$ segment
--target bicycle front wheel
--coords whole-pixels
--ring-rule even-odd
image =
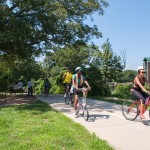
[[[137,101],[134,101],[134,102],[130,100],[125,100],[123,103],[121,108],[123,116],[128,120],[132,121],[136,119],[139,114],[140,113],[138,109],[138,105]]]
[[[88,121],[89,117],[89,112],[86,106],[83,108],[83,116],[86,121]]]

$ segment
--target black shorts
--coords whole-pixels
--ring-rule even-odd
[[[65,83],[63,84],[66,90],[67,86],[69,86],[69,90],[71,87],[71,83]]]
[[[73,93],[74,95],[78,95],[79,93],[79,91],[75,88],[73,88]],[[81,86],[77,87],[80,88],[84,88]]]

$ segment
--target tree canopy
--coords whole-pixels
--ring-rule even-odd
[[[100,37],[102,36],[102,33],[98,31],[97,26],[93,26],[91,27],[84,22],[88,16],[92,16],[93,13],[97,12],[101,15],[105,14],[104,13],[104,8],[108,6],[107,2],[103,0],[83,0],[85,1],[77,0],[1,0],[0,5],[0,52],[4,54],[11,55],[23,58],[29,58],[32,56],[36,56],[43,52],[53,48],[53,46],[60,45],[60,46],[69,45],[74,43],[78,41],[82,41],[84,43],[91,39],[93,36]]]

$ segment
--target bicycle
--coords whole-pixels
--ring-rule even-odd
[[[84,90],[84,88],[80,88],[77,90],[82,91],[83,95],[82,100],[79,99],[78,102],[77,106],[78,112],[79,115],[80,110],[83,110],[83,116],[86,121],[88,121],[89,117],[89,112],[87,106],[86,100],[86,96]],[[86,90],[89,90],[87,87]]]
[[[140,107],[141,103],[140,100],[133,101],[129,100],[125,100],[123,103],[121,108],[123,116],[128,120],[132,121],[134,120],[139,116],[140,112]],[[150,96],[149,98],[145,105],[144,104],[143,112],[141,113],[145,113],[147,109],[150,104]],[[150,109],[149,111],[149,117],[150,115]]]
[[[73,92],[71,90],[71,84],[66,85],[69,86],[69,90],[67,92],[64,98],[65,98],[65,102],[68,106],[69,102],[73,107],[74,100],[73,99]]]
[[[69,104],[69,103],[73,106],[74,101],[73,98],[73,94],[70,90],[66,93],[66,97],[63,98],[65,98],[65,102],[68,106]]]
[[[46,88],[45,86],[44,91],[44,95],[47,97],[49,94],[49,88]]]

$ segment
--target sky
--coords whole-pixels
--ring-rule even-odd
[[[100,16],[96,13],[93,15],[94,21],[89,20],[87,21],[89,25],[93,25],[93,24],[97,25],[98,28],[100,32],[102,32],[103,37],[99,39],[94,38],[92,41],[93,42],[101,48],[102,44],[106,42],[107,38],[109,38],[110,44],[111,42],[113,52],[116,54],[121,56],[121,51],[126,51],[125,55],[126,57],[126,66],[125,70],[137,70],[138,66],[142,66],[143,64],[143,59],[146,57],[150,57],[150,0],[106,0],[109,4],[108,8],[104,8],[104,15]]]

